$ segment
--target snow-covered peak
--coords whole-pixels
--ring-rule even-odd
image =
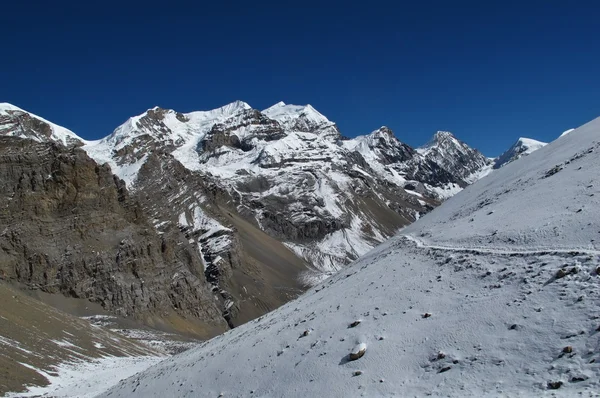
[[[393,138],[394,136],[393,132],[391,129],[386,126],[383,126],[369,134],[373,137],[378,137]]]
[[[306,128],[316,128],[325,125],[331,125],[332,123],[328,119],[309,104],[305,105],[289,105],[282,102],[280,102],[262,111],[262,113],[271,119],[275,120],[282,124],[283,126],[291,128],[301,128],[302,132]]]
[[[53,141],[65,145],[81,145],[85,141],[71,131],[32,113],[24,110],[9,103],[0,103],[0,135],[12,136],[33,139],[37,141]],[[37,126],[30,125],[31,121],[37,124],[41,123],[47,126],[46,130]]]
[[[447,131],[437,131],[433,136],[428,143],[416,149],[421,153],[427,153],[431,148],[436,148],[443,145],[456,145],[460,146],[460,143],[452,133]]]
[[[495,161],[494,168],[498,169],[499,168],[524,156],[528,155],[537,150],[547,145],[547,143],[542,142],[532,139],[528,138],[520,137],[514,144]]]
[[[352,150],[357,150],[364,156],[366,155],[366,151],[370,151],[376,148],[382,147],[388,148],[395,143],[400,145],[400,143],[396,138],[392,130],[385,126],[379,128],[366,135],[357,136],[353,139],[348,140],[343,143],[345,147]]]
[[[437,141],[441,141],[447,139],[452,139],[456,137],[450,132],[446,131],[437,131],[434,135],[434,139]]]
[[[517,140],[516,145],[518,145],[529,148],[534,148],[538,149],[548,144],[534,139],[533,139],[522,137],[521,137]]]
[[[170,109],[164,109],[156,106],[139,115],[130,118],[124,123],[115,129],[113,133],[101,141],[111,142],[113,146],[122,147],[131,143],[136,137],[148,135],[160,141],[175,142],[183,143],[195,138],[201,138],[212,125],[223,122],[228,119],[242,114],[246,111],[252,109],[248,103],[239,100],[218,108],[206,111],[195,111],[188,113],[180,113]]]
[[[417,148],[417,152],[430,161],[440,165],[455,176],[459,176],[465,182],[470,183],[477,179],[482,177],[488,173],[491,169],[489,166],[491,161],[478,151],[459,140],[451,133],[447,131],[438,131],[427,144],[421,147]]]
[[[207,118],[212,117],[223,117],[232,116],[237,114],[243,111],[252,109],[252,107],[247,103],[243,101],[238,100],[231,103],[215,109],[214,110],[197,112],[192,112],[191,114],[203,113]]]

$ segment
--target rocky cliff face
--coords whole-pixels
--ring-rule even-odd
[[[88,157],[83,150],[48,142],[38,142],[0,136],[0,200],[3,204],[0,215],[0,270],[2,279],[19,282],[29,287],[52,293],[59,293],[100,303],[107,309],[123,316],[131,316],[148,321],[152,319],[201,319],[205,336],[224,330],[227,326],[205,283],[202,264],[190,253],[196,248],[183,244],[174,237],[161,237],[148,221],[141,206],[130,198],[123,182],[112,174],[109,166],[101,166]]]
[[[383,127],[367,135],[349,139],[343,137],[335,124],[310,106],[278,104],[261,112],[239,101],[214,110],[184,114],[156,107],[127,121],[104,139],[90,142],[43,119],[6,104],[0,107],[0,132],[5,136],[25,137],[32,148],[48,146],[48,156],[73,156],[79,161],[70,174],[61,180],[61,189],[69,191],[74,184],[76,200],[90,199],[83,208],[74,204],[68,195],[54,198],[54,207],[69,209],[75,205],[77,223],[71,210],[47,216],[84,233],[56,241],[56,236],[39,235],[28,247],[39,255],[32,265],[22,240],[12,239],[6,277],[49,290],[100,301],[106,308],[128,315],[169,311],[206,320],[216,328],[237,325],[273,309],[301,293],[305,285],[320,281],[389,237],[482,174],[491,161],[452,136],[439,133],[426,148],[414,149],[398,140],[390,129]],[[36,168],[34,182],[21,188],[21,195],[34,194],[49,171]],[[30,216],[37,214],[34,207],[20,209],[25,227],[42,230]],[[22,178],[14,174],[3,192],[11,196]],[[9,157],[6,162],[6,171],[22,168],[21,158]],[[7,146],[1,153],[13,154],[18,141],[6,139]],[[11,216],[5,224],[12,235],[19,216]],[[46,159],[30,158],[31,167],[42,167]],[[49,200],[44,190],[34,204]],[[87,175],[86,166],[102,177]],[[64,251],[77,254],[68,258]],[[116,195],[112,202],[105,195]]]

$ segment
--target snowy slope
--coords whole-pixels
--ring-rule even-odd
[[[565,131],[562,133],[561,133],[560,137],[564,136],[570,133],[576,129],[571,129],[573,128],[569,129]]]
[[[502,167],[509,163],[514,161],[524,156],[526,156],[543,147],[548,144],[535,140],[521,137],[505,152],[500,156],[496,160],[494,164],[494,168],[497,169]]]
[[[29,138],[38,141],[50,140],[61,143],[64,145],[79,145],[84,141],[70,130],[66,129],[38,116],[23,110],[13,105],[6,103],[0,103],[0,135],[14,136],[24,138]]]
[[[515,163],[511,163],[471,186],[331,278],[280,309],[207,342],[200,347],[164,361],[109,390],[103,397],[222,396],[226,397],[387,396],[576,396],[578,392],[598,397],[600,369],[600,248],[596,243],[600,237],[600,190],[600,118]],[[366,347],[363,357],[357,353]]]
[[[444,244],[466,246],[488,246],[518,248],[523,250],[557,248],[582,250],[594,248],[600,240],[597,224],[593,218],[598,215],[600,197],[596,194],[598,187],[595,173],[600,166],[600,132],[598,128],[600,120],[596,119],[571,133],[528,155],[526,159],[511,163],[494,172],[493,178],[486,178],[465,189],[465,194],[449,199],[442,208],[429,214],[426,223],[416,223],[405,230],[421,236],[423,240]]]

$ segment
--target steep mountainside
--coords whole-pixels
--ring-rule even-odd
[[[495,160],[493,168],[497,169],[524,156],[526,156],[548,144],[546,143],[527,138],[523,138],[521,137],[505,152]]]
[[[498,170],[470,186],[384,244],[294,301],[255,321],[228,332],[178,356],[166,360],[109,390],[103,397],[216,396],[300,397],[313,396],[454,396],[596,396],[600,385],[600,244],[600,190],[600,117],[528,156]]]
[[[3,232],[0,242],[5,251],[0,252],[2,279],[22,282],[33,288],[98,301],[107,309],[123,316],[133,316],[152,326],[173,329],[203,337],[212,336],[273,309],[296,296],[304,289],[298,278],[307,265],[282,244],[228,210],[229,197],[206,179],[192,173],[159,148],[150,150],[137,179],[144,182],[131,198],[123,181],[112,175],[108,165],[100,166],[79,149],[83,142],[72,133],[15,107],[4,105],[0,111],[2,136],[0,144],[2,183],[0,193],[6,200],[1,224]],[[76,145],[63,146],[67,141],[54,139],[57,131]],[[227,222],[232,228],[224,227],[221,222]]]
[[[440,200],[458,191],[470,181],[469,177],[481,171],[489,162],[483,155],[454,139],[431,144],[427,157],[397,140],[389,129],[381,128],[368,135],[349,140],[343,138],[336,125],[309,105],[299,106],[279,103],[261,112],[239,101],[215,110],[183,114],[170,110],[155,108],[129,120],[109,136],[99,141],[86,143],[84,149],[100,163],[108,162],[116,173],[135,191],[145,188],[138,180],[139,172],[151,154],[159,150],[227,197],[228,206],[248,222],[286,245],[312,266],[313,270],[305,275],[307,281],[317,280],[334,272],[439,204]],[[204,196],[187,195],[185,202],[195,201],[197,208],[204,208]],[[158,164],[152,180],[166,178]],[[165,222],[157,212],[157,221]],[[443,158],[442,148],[450,159]]]

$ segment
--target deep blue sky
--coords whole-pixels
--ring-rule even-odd
[[[97,2],[5,2],[0,13],[0,75],[0,102],[9,102],[58,123],[89,139],[105,136],[126,119],[156,105],[184,112],[215,108],[240,98],[259,110],[281,100],[298,104],[309,103],[339,125],[343,134],[350,136],[367,133],[384,124],[392,128],[400,139],[412,145],[424,144],[436,130],[448,130],[490,156],[498,155],[520,136],[549,141],[567,128],[576,127],[600,115],[600,6],[597,1],[431,1],[361,2],[360,6],[344,2],[253,2],[219,1],[186,3],[145,1],[138,4],[124,0]]]

